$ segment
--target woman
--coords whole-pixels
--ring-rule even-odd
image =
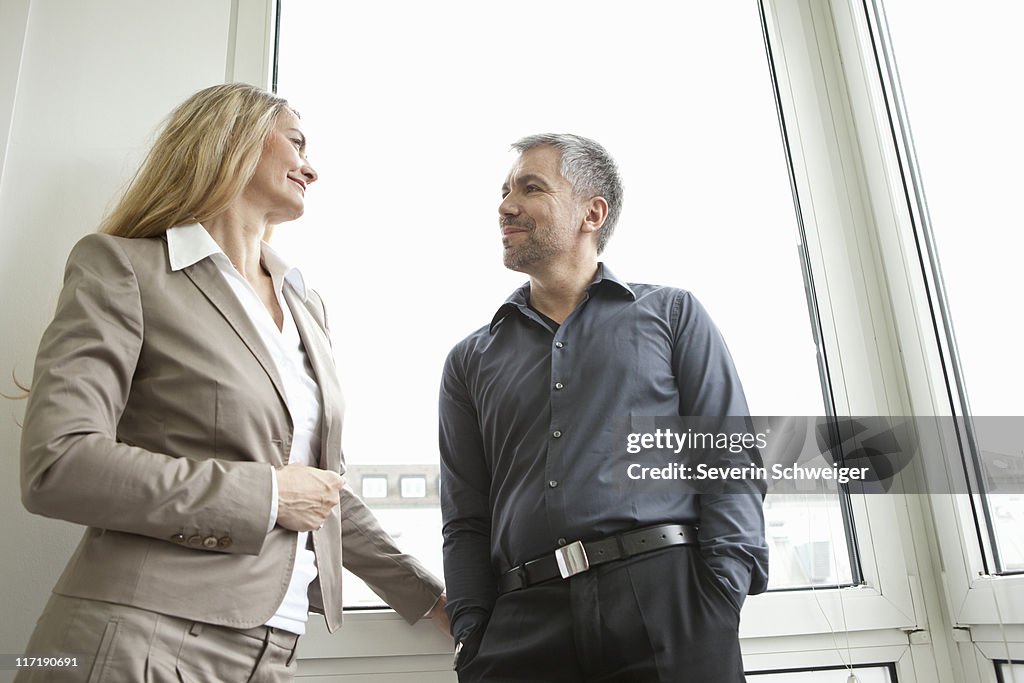
[[[78,657],[78,667],[61,669],[67,680],[290,680],[295,673],[294,648],[310,610],[323,613],[332,632],[341,623],[341,563],[362,577],[411,623],[427,613],[447,631],[442,586],[423,566],[399,551],[362,502],[344,486],[341,446],[342,399],[331,355],[322,301],[261,239],[270,227],[302,216],[306,189],[318,176],[306,159],[306,141],[297,115],[284,100],[250,85],[226,84],[199,91],[174,111],[135,179],[98,234],[87,236],[71,252],[55,317],[41,340],[22,438],[22,497],[27,510],[88,526],[39,621],[26,652],[32,655]],[[17,680],[30,680],[33,670],[25,669]]]

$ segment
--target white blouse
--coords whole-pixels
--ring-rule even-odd
[[[262,262],[272,279],[275,293],[284,317],[282,329],[278,329],[271,315],[253,288],[234,267],[219,246],[200,224],[174,227],[167,231],[168,251],[171,269],[180,270],[206,258],[212,258],[256,328],[275,365],[284,386],[286,402],[293,424],[293,436],[288,462],[313,466],[320,460],[322,399],[312,366],[303,346],[289,308],[283,296],[283,286],[290,286],[304,299],[306,295],[304,281],[298,269],[291,267],[265,243],[262,244]],[[308,586],[317,575],[315,556],[307,547],[309,532],[299,532],[297,536],[296,560],[286,594],[276,613],[265,624],[303,635],[308,617]],[[271,467],[273,494],[268,533],[276,524],[278,493],[275,469]]]

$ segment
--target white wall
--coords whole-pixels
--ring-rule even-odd
[[[139,162],[162,118],[194,90],[237,76],[233,32],[243,0],[175,0],[171,2],[138,2],[134,0],[1,0],[0,5],[0,293],[0,393],[14,393],[12,374],[27,384],[38,340],[53,311],[67,253],[78,238],[95,230],[100,217]],[[18,449],[24,402],[0,399],[0,549],[1,602],[0,653],[22,654],[32,627],[82,530],[69,524],[29,515],[20,504]],[[12,672],[0,672],[0,680],[7,680]]]

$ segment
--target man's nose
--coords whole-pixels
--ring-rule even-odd
[[[499,216],[514,215],[518,215],[519,211],[518,205],[513,199],[511,193],[504,197],[499,206]]]

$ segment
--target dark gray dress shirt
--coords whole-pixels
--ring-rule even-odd
[[[692,293],[673,288],[622,282],[601,264],[582,302],[557,329],[529,307],[529,283],[523,285],[500,307],[491,322],[456,345],[447,358],[440,389],[441,500],[443,517],[444,563],[449,608],[456,640],[463,640],[488,617],[497,595],[496,578],[512,567],[550,552],[569,541],[596,539],[627,530],[665,522],[699,524],[702,555],[740,605],[745,594],[763,592],[767,582],[767,549],[764,537],[762,481],[749,482],[742,493],[693,495],[627,478],[625,469],[639,457],[627,454],[619,425],[623,418],[650,416],[746,416],[748,408],[732,360],[717,328]],[[761,464],[756,450],[744,457]]]

